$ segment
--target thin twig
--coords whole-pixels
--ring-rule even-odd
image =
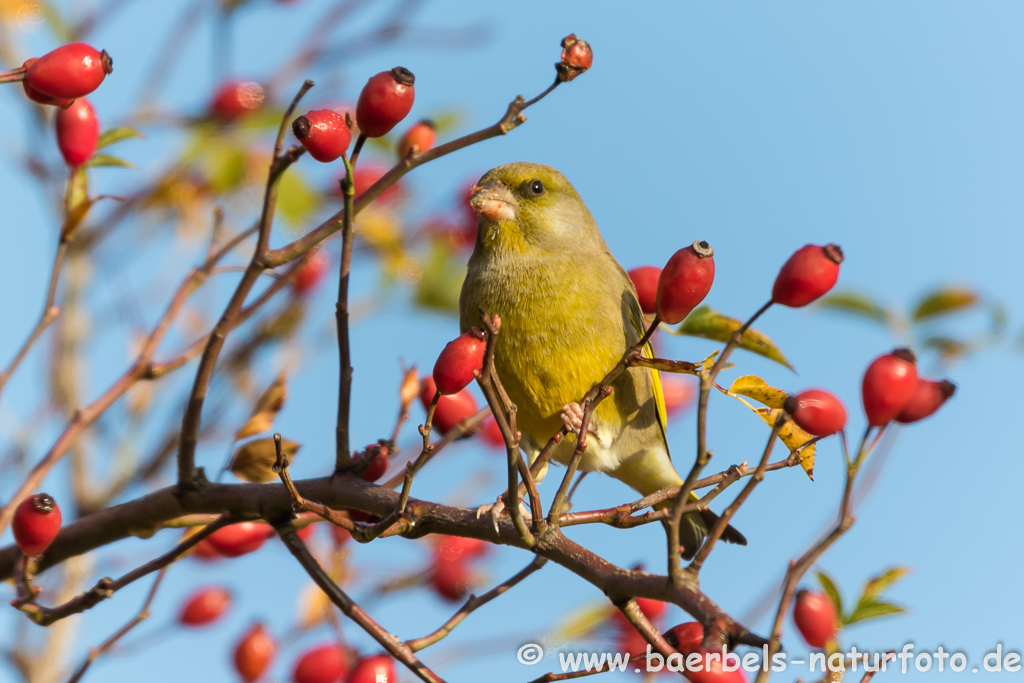
[[[346,174],[341,183],[341,187],[344,197],[342,240],[342,251],[339,269],[339,282],[336,306],[336,320],[339,355],[339,375],[338,408],[336,427],[336,461],[335,470],[340,473],[351,464],[349,436],[351,390],[352,374],[349,323],[348,294],[354,237],[353,228],[354,174],[355,151],[352,162],[342,153]]]

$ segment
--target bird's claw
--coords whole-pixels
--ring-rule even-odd
[[[561,413],[561,419],[566,428],[572,433],[579,434],[583,424],[584,415],[584,411],[582,407],[579,403],[574,402],[563,406]],[[587,433],[596,435],[596,431],[592,422],[588,426]]]

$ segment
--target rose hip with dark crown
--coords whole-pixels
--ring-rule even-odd
[[[414,85],[415,77],[411,71],[402,67],[396,67],[391,70],[378,73],[370,78],[361,92],[356,106],[356,118],[361,134],[370,137],[381,137],[391,131],[411,110],[415,95]]]
[[[11,524],[15,542],[23,554],[30,557],[43,553],[59,533],[62,519],[61,511],[53,497],[45,493],[39,493],[27,498],[20,503],[15,510]]]
[[[571,81],[586,71],[592,66],[593,54],[591,47],[585,40],[578,39],[575,34],[570,34],[561,41],[562,50],[560,62],[555,66],[560,81]]]
[[[431,119],[423,119],[412,126],[404,133],[397,146],[398,159],[402,160],[415,148],[417,154],[425,152],[432,148],[436,139],[436,125]]]
[[[482,331],[474,328],[447,344],[437,358],[432,374],[436,387],[443,395],[455,394],[470,384],[474,379],[474,371],[482,369],[486,345]]]
[[[661,321],[667,324],[675,324],[680,322],[705,299],[714,281],[715,267],[712,247],[705,241],[698,240],[688,247],[678,250],[669,260],[659,277],[656,301],[656,312]]]
[[[33,62],[25,74],[26,87],[38,93],[56,98],[74,99],[91,93],[99,87],[106,75],[113,71],[112,60],[105,50],[101,52],[84,43],[72,43],[59,47]]]
[[[837,632],[838,620],[834,604],[826,595],[817,591],[802,590],[797,595],[794,604],[793,618],[797,627],[807,644],[814,648],[824,648],[830,640],[834,638]]]
[[[654,266],[641,266],[629,270],[628,274],[637,292],[637,297],[643,313],[649,315],[655,313],[659,278],[662,270]]]
[[[331,162],[342,156],[348,148],[351,138],[351,132],[343,116],[330,109],[312,110],[295,119],[292,124],[292,129],[295,136],[315,160],[322,162]]]
[[[845,428],[847,417],[845,408],[840,400],[829,392],[819,389],[809,389],[794,395],[788,396],[784,404],[783,408],[793,419],[797,426],[815,436],[825,436],[833,434]]]
[[[915,357],[911,349],[901,348],[876,358],[867,368],[862,381],[862,398],[865,412],[870,426],[882,426],[898,416],[909,403],[917,387],[918,376]]]
[[[55,118],[56,137],[59,149],[69,167],[76,168],[80,166],[93,156],[97,147],[100,131],[100,123],[93,108],[86,98],[78,98],[69,107],[57,111]]]
[[[337,683],[348,673],[348,664],[346,654],[338,644],[329,643],[314,647],[307,650],[300,656],[295,665],[292,680],[296,683]]]
[[[267,670],[276,653],[277,645],[273,637],[260,622],[251,626],[237,643],[234,652],[234,662],[236,670],[245,683],[254,683],[262,677]]]
[[[956,391],[956,385],[948,380],[935,381],[919,377],[913,394],[907,404],[894,419],[898,422],[906,424],[913,423],[928,417],[935,413]]]
[[[841,248],[836,243],[823,246],[809,244],[796,251],[782,267],[773,286],[772,301],[789,307],[802,307],[821,297],[834,286],[838,278],[843,256]]]
[[[196,627],[208,625],[221,618],[231,605],[233,595],[227,589],[219,587],[205,587],[194,592],[186,602],[179,614],[178,621],[185,626]]]

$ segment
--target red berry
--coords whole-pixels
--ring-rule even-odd
[[[329,528],[330,528],[333,541],[337,547],[341,547],[350,541],[352,537],[350,532],[344,528],[332,523]]]
[[[351,139],[351,132],[343,116],[330,109],[312,110],[306,114],[295,119],[292,125],[293,133],[314,159],[323,162],[332,162],[344,154],[347,149]]]
[[[374,482],[382,478],[387,471],[390,465],[387,448],[381,447],[367,467],[362,476],[364,481]],[[366,452],[370,454],[375,446],[368,446]]]
[[[356,664],[345,679],[345,683],[397,683],[398,680],[394,662],[389,656],[382,654],[362,658]]]
[[[504,449],[506,446],[504,438],[496,421],[493,417],[488,417],[485,421],[482,429],[480,433],[485,442],[489,445]]]
[[[56,502],[49,494],[39,493],[23,500],[15,510],[12,522],[12,529],[16,544],[24,555],[31,557],[43,553],[60,531],[62,515]]]
[[[249,628],[236,645],[234,652],[234,663],[237,671],[245,683],[254,683],[261,678],[268,668],[276,653],[277,646],[273,637],[261,623],[256,623]]]
[[[185,626],[195,627],[208,625],[219,619],[230,607],[232,600],[232,592],[220,587],[206,587],[195,591],[186,602],[179,614],[178,619],[179,623]]]
[[[881,426],[898,416],[908,405],[916,390],[918,379],[915,356],[910,349],[902,348],[876,358],[867,368],[862,383],[862,396],[864,408],[870,426]]]
[[[643,598],[636,598],[637,603],[643,613],[650,621],[655,622],[659,620],[665,613],[667,609],[667,603],[653,599]],[[626,618],[619,610],[615,610],[612,614],[614,622],[620,627],[628,631],[636,631]]]
[[[687,664],[687,670],[683,675],[692,683],[747,683],[747,679],[736,656],[729,652],[729,671],[725,670],[721,650],[709,650],[701,648],[693,652],[700,655],[699,670],[693,670]]]
[[[698,622],[687,622],[675,626],[665,632],[664,636],[667,641],[680,652],[685,655],[700,648],[704,635],[704,630],[702,625]]]
[[[221,555],[211,543],[205,538],[194,546],[190,555],[201,561],[207,562],[219,559]]]
[[[224,557],[238,557],[253,552],[261,547],[266,540],[273,534],[273,530],[268,524],[246,521],[220,528],[206,538],[214,548]]]
[[[661,378],[663,396],[667,415],[671,416],[683,410],[692,404],[696,394],[693,384],[688,378],[677,374],[665,373]]]
[[[27,80],[22,80],[22,85],[26,96],[33,101],[45,105],[52,105],[64,108],[68,107],[74,100],[67,98],[57,98],[38,91],[33,88]],[[39,59],[35,58],[30,58],[23,63],[23,67],[27,69]]]
[[[434,548],[434,555],[437,561],[454,561],[482,557],[490,551],[488,543],[479,539],[456,536],[442,536]]]
[[[389,168],[375,164],[370,163],[358,166],[354,169],[353,186],[356,198],[362,194],[381,178],[385,175]],[[397,201],[403,197],[404,187],[400,182],[396,182],[383,191],[375,200],[387,203]]]
[[[59,149],[69,167],[76,168],[92,157],[96,149],[100,131],[100,125],[94,109],[85,98],[78,98],[67,108],[58,110],[55,117],[56,136]]]
[[[296,662],[293,674],[293,683],[337,683],[348,673],[348,664],[346,655],[343,649],[337,644],[325,644],[306,650]]]
[[[795,308],[805,306],[827,293],[835,284],[839,276],[840,266],[844,258],[841,248],[833,243],[823,246],[808,244],[793,254],[780,270],[773,287],[772,302]]]
[[[898,422],[906,424],[921,420],[933,414],[955,393],[956,385],[948,380],[937,381],[919,378],[914,392],[910,400],[900,413],[894,419]]]
[[[415,95],[414,88],[415,77],[409,70],[402,67],[395,67],[390,71],[380,72],[369,79],[360,94],[357,104],[356,117],[361,133],[368,137],[381,137],[391,131],[411,110]]]
[[[838,619],[834,604],[826,595],[817,591],[802,590],[797,595],[794,605],[793,618],[799,631],[808,645],[814,648],[824,648],[828,642],[834,638],[838,629]]]
[[[799,427],[815,436],[825,436],[833,434],[841,430],[845,427],[847,417],[845,409],[841,401],[831,393],[820,389],[809,389],[787,398],[784,404],[784,409]]]
[[[644,314],[655,314],[656,308],[658,281],[662,270],[654,266],[639,266],[627,272],[636,290],[639,303]]]
[[[307,258],[306,262],[297,268],[293,277],[292,284],[293,291],[300,296],[304,296],[316,288],[326,275],[330,262],[328,257],[323,250],[317,250]]]
[[[263,88],[257,83],[236,81],[226,81],[215,91],[210,108],[212,115],[222,122],[231,122],[257,109],[262,105],[265,96]]]
[[[473,580],[473,574],[466,561],[461,559],[451,560],[438,559],[431,566],[428,580],[439,596],[450,602],[456,602],[465,598],[472,586]]]
[[[474,378],[474,371],[482,369],[486,346],[486,342],[480,330],[474,328],[447,344],[436,360],[432,375],[437,388],[444,395],[456,394],[470,384]]]
[[[710,290],[714,280],[715,268],[712,248],[706,241],[695,241],[692,245],[676,252],[669,260],[659,277],[656,300],[656,312],[661,321],[668,324],[675,324],[682,321],[692,310],[704,300]]]
[[[26,86],[36,92],[56,98],[74,99],[91,93],[99,87],[106,75],[112,72],[112,60],[105,50],[100,52],[83,43],[71,43],[55,49],[32,63],[25,75]]]
[[[579,39],[574,34],[570,34],[562,40],[561,44],[563,48],[560,63],[555,66],[561,81],[570,81],[586,71],[592,66],[593,55],[592,50],[587,42]]]
[[[637,631],[631,627],[618,633],[615,640],[616,653],[621,653],[630,658],[646,653],[648,644],[645,638]]]
[[[432,426],[443,435],[450,431],[462,420],[472,416],[479,410],[475,399],[468,390],[464,389],[454,394],[441,396],[435,409]],[[436,392],[436,386],[431,376],[427,376],[422,379],[420,398],[421,402],[427,410]]]
[[[399,160],[403,159],[415,148],[417,154],[425,152],[432,148],[436,139],[436,125],[432,120],[424,119],[415,124],[408,130],[403,135],[398,144],[397,150]]]

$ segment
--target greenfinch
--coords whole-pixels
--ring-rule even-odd
[[[501,328],[495,346],[494,366],[510,400],[517,406],[516,418],[522,446],[532,464],[542,447],[565,424],[573,434],[580,429],[582,410],[577,402],[643,337],[645,323],[634,286],[605,243],[595,221],[577,191],[560,172],[548,166],[522,162],[499,166],[483,175],[469,201],[480,217],[476,239],[460,298],[461,331],[480,325],[480,311],[501,316]],[[587,444],[578,468],[583,472],[605,472],[643,495],[683,483],[672,464],[666,438],[666,412],[658,370],[631,367],[612,382],[612,394],[598,405],[589,422]],[[710,510],[685,514],[680,527],[681,553],[688,560],[697,552],[716,516]],[[563,440],[554,450],[552,460],[567,465],[575,447],[575,436]],[[745,537],[729,526],[722,540],[745,545]],[[649,344],[644,355],[653,355]]]

